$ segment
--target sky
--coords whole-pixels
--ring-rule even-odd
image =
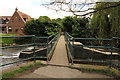
[[[0,16],[12,16],[15,11],[16,6],[17,7],[19,11],[20,11],[29,15],[33,18],[39,18],[41,16],[47,16],[51,18],[52,19],[60,18],[64,18],[66,16],[71,16],[74,14],[62,11],[55,12],[57,11],[50,9],[49,9],[42,5],[40,5],[46,2],[50,2],[52,0],[0,0]],[[81,2],[84,1],[82,2],[86,1],[86,0],[72,0],[74,1],[78,3],[79,2]],[[97,0],[87,0],[88,1],[92,1],[92,2]],[[114,1],[112,0],[105,0],[108,1]],[[103,0],[99,0],[97,1],[101,1]],[[86,9],[88,8],[86,7],[85,7]],[[70,0],[66,0],[68,1]]]
[[[43,0],[0,0],[0,16],[12,16],[15,11],[16,6],[17,7],[19,11],[20,11],[29,15],[33,18],[39,18],[41,16],[47,16],[53,19],[56,18],[54,19],[59,18],[64,18],[64,16],[69,16],[73,14],[62,11],[56,12],[55,10],[49,9],[44,6],[41,6],[41,4],[45,1]]]

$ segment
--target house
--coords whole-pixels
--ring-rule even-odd
[[[24,27],[24,26],[27,20],[28,21],[32,19],[29,15],[28,15],[17,10],[19,9],[16,8],[14,13],[7,25],[7,34],[11,34],[24,35],[23,31]]]
[[[0,33],[7,33],[7,25],[11,18],[11,16],[0,16]]]

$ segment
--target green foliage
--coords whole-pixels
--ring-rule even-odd
[[[14,38],[2,38],[2,42],[0,43],[6,44],[10,44],[14,43]],[[0,36],[5,36],[3,37],[8,36],[15,36],[15,34],[0,34]]]
[[[33,42],[32,39],[33,38],[16,38],[15,40],[14,38],[14,43],[19,44],[28,44]]]
[[[64,29],[64,31],[68,32],[70,34],[75,37],[89,37],[89,29],[87,25],[89,21],[88,22],[88,18],[79,18],[75,17],[77,16],[73,17],[67,16],[69,17],[65,17],[62,22]]]
[[[8,78],[14,78],[16,75],[16,73],[21,73],[35,66],[32,64],[31,65],[20,67],[20,69],[9,72],[4,73],[2,76],[3,80],[6,80]]]
[[[76,68],[72,66],[68,66],[68,68],[72,69],[76,69]]]
[[[62,23],[64,30],[65,31],[71,34],[72,32],[73,19],[72,17],[68,16],[64,18],[63,17]]]
[[[31,65],[27,66],[20,67],[21,69],[25,71],[28,70],[28,69],[33,67],[32,63]]]
[[[37,18],[39,19],[33,20],[26,22],[24,29],[24,33],[28,35],[32,35],[43,36],[48,36],[54,34],[59,31],[59,29],[60,25],[52,21],[49,17],[45,16],[40,16],[42,17]]]
[[[2,75],[3,80],[5,80],[7,78],[11,78],[15,77],[15,73],[13,72],[7,72]]]
[[[105,38],[110,38],[114,36],[115,37],[120,37],[120,30],[119,32],[120,28],[120,22],[119,24],[120,20],[120,6],[112,8],[104,9],[105,10],[100,10],[101,9],[107,7],[116,5],[120,3],[120,2],[115,3],[117,2],[108,3],[108,2],[106,3],[97,3],[95,7],[95,10],[99,10],[99,11],[93,14],[93,17],[92,17],[90,25],[91,29],[91,35],[92,37]]]
[[[37,62],[36,65],[45,65],[43,63],[39,62]]]

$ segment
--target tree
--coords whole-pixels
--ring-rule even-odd
[[[72,17],[68,16],[69,17],[65,17],[62,22],[64,29],[64,31],[68,32],[70,34],[75,37],[88,37],[89,35],[89,28],[87,27],[88,21],[89,23],[88,18],[79,18],[75,16],[76,17]]]
[[[89,37],[90,33],[89,35],[89,28],[87,26],[88,22],[89,24],[88,18],[81,18],[73,17],[74,24],[72,26],[72,36],[78,37],[82,37],[86,38],[84,37]]]
[[[33,20],[26,22],[24,29],[24,33],[27,35],[32,35],[43,36],[47,35],[46,31],[45,33],[46,29],[44,26],[44,24],[37,19],[38,20]]]
[[[91,21],[91,28],[94,35],[95,32],[96,35],[94,36],[101,38],[110,38],[114,36],[116,37],[120,37],[120,30],[119,32],[120,28],[120,22],[119,24],[120,20],[120,14],[119,9],[120,11],[120,6],[118,6],[116,7],[110,8],[105,10],[101,10],[95,13],[94,14]],[[98,9],[101,8],[99,9],[110,6],[113,6],[119,3],[98,3],[100,4],[96,4],[96,9]]]
[[[31,35],[44,36],[48,36],[54,34],[59,31],[59,27],[60,25],[54,22],[52,22],[52,21],[49,17],[45,16],[40,17],[38,19],[34,20],[33,20],[26,22],[24,29],[24,33],[27,35]]]
[[[73,18],[69,16],[68,16],[64,18],[63,17],[62,23],[64,31],[69,32],[71,35],[72,33],[72,28],[73,22]]]

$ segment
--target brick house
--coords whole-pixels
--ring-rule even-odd
[[[17,10],[19,9],[16,8],[14,13],[7,25],[7,33],[10,34],[24,35],[23,31],[24,27],[24,26],[27,20],[28,21],[32,19],[29,15],[28,15]]]
[[[7,33],[7,25],[11,18],[11,16],[0,16],[0,33]]]

